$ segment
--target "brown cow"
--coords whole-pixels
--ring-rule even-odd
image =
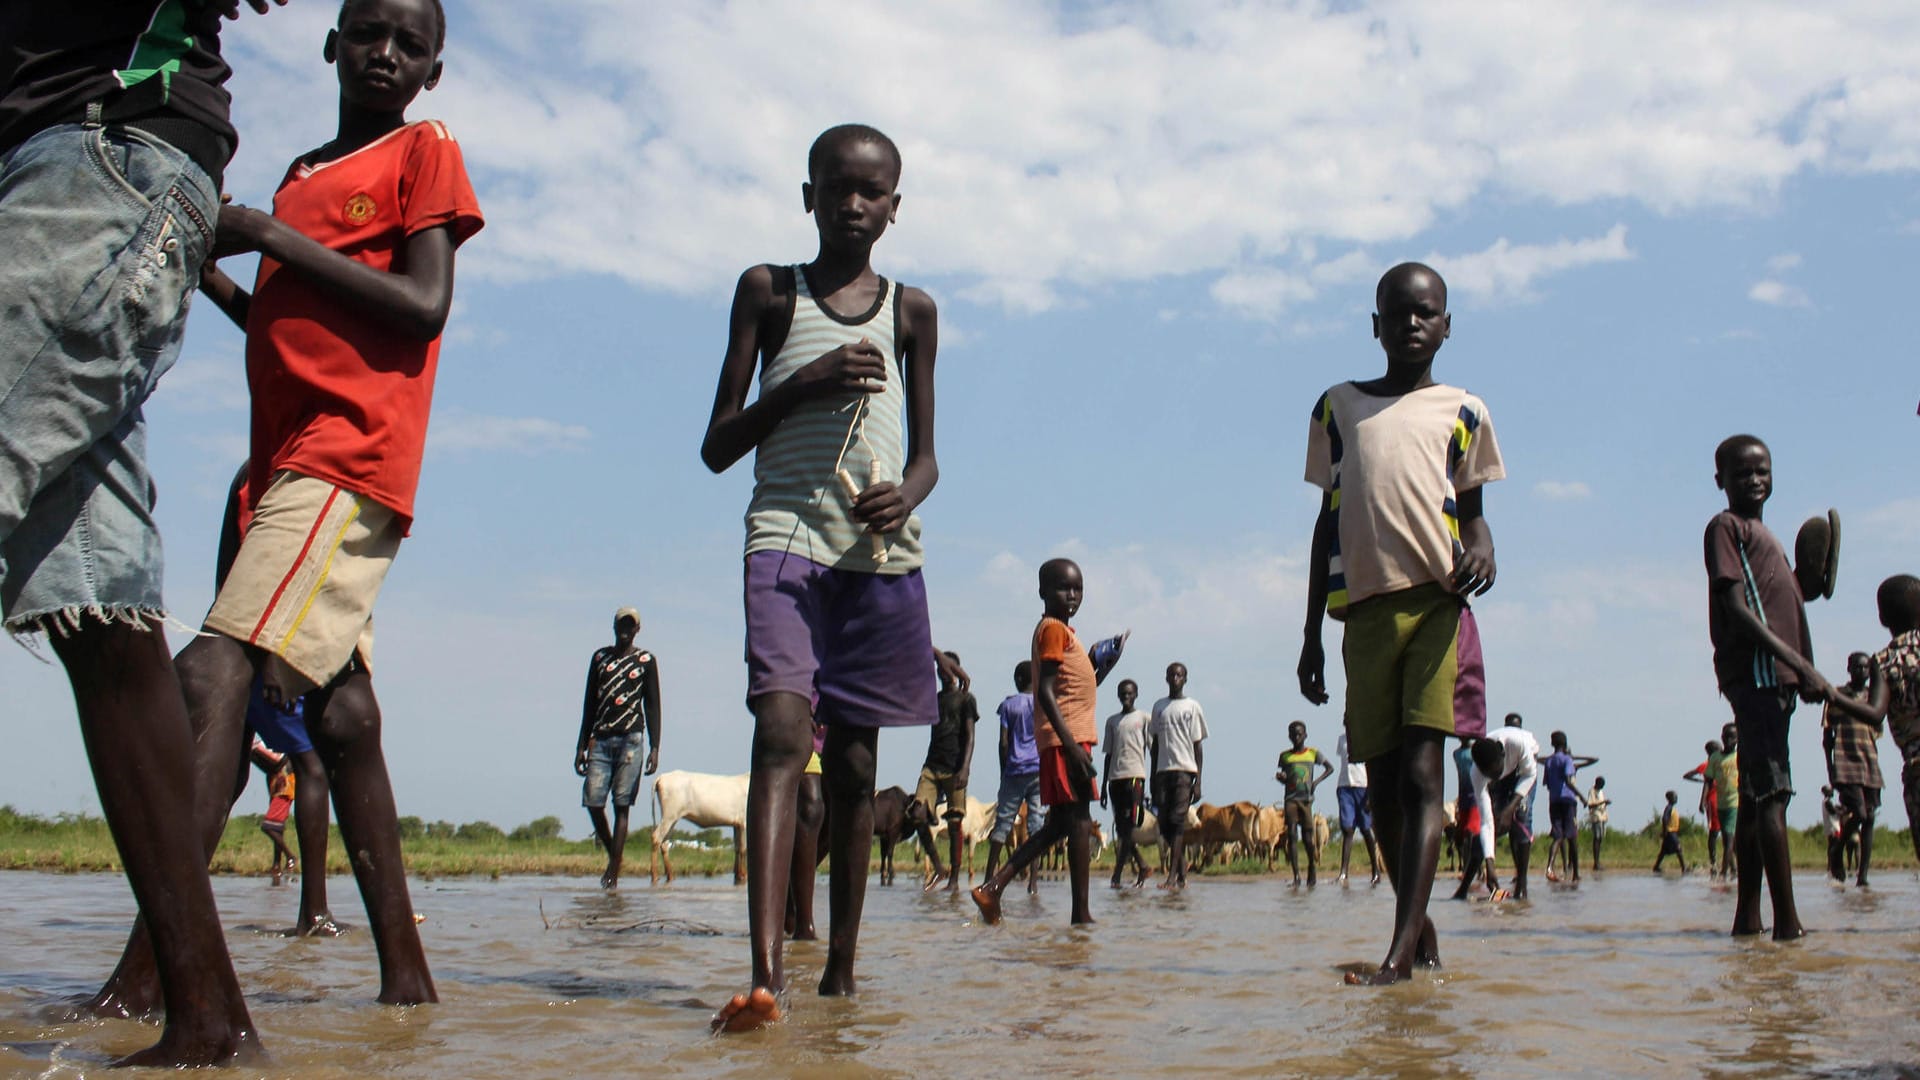
[[[1260,806],[1252,802],[1242,801],[1222,806],[1203,803],[1196,808],[1196,822],[1187,830],[1186,845],[1188,851],[1198,854],[1188,862],[1191,868],[1204,868],[1217,854],[1225,859],[1227,844],[1237,844],[1249,851],[1257,848],[1260,842]]]

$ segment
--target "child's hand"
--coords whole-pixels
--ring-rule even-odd
[[[273,220],[270,214],[228,201],[221,206],[214,242],[208,256],[209,261],[259,251],[263,243],[263,237]]]
[[[1493,586],[1496,573],[1493,551],[1490,545],[1482,546],[1476,544],[1465,546],[1456,558],[1451,588],[1458,594],[1464,596],[1475,596],[1483,594]]]
[[[1820,704],[1828,701],[1834,696],[1834,689],[1827,679],[1816,671],[1810,671],[1803,678],[1799,690],[1802,701],[1811,704]]]
[[[577,752],[574,767],[577,775],[584,777],[588,773],[590,751],[592,743],[590,741],[587,747],[582,748]]]
[[[1330,698],[1325,686],[1324,668],[1325,664],[1324,650],[1321,641],[1315,638],[1310,638],[1304,642],[1297,670],[1302,695],[1310,702],[1316,705],[1326,704]]]
[[[852,506],[851,515],[855,521],[865,524],[868,532],[877,533],[896,532],[904,526],[912,510],[899,488],[891,482],[883,482],[864,489]]]
[[[844,345],[824,354],[795,372],[791,381],[809,396],[854,393],[878,393],[883,389],[887,374],[885,358],[878,348],[865,338],[860,343]]]

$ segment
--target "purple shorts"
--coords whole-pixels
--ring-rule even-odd
[[[771,692],[789,692],[810,698],[821,722],[865,727],[928,726],[938,719],[937,684],[925,587],[919,569],[895,576],[834,569],[788,553],[761,550],[745,558],[746,659],[749,670],[748,701]]]

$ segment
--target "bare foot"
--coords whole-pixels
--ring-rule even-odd
[[[1788,941],[1800,939],[1806,936],[1804,928],[1796,923],[1790,926],[1776,926],[1772,936],[1774,941]]]
[[[324,913],[311,918],[294,928],[294,936],[307,937],[339,937],[346,933],[346,928],[334,921],[330,913]]]
[[[254,1031],[244,1029],[217,1033],[186,1034],[173,1025],[168,1025],[156,1045],[114,1061],[112,1067],[151,1067],[174,1068],[262,1062],[269,1059]]]
[[[988,925],[998,924],[1001,920],[1001,904],[999,896],[983,884],[971,890],[971,895],[979,910],[982,922]]]
[[[764,987],[755,987],[748,993],[735,995],[715,1014],[710,1023],[710,1031],[715,1034],[744,1032],[761,1028],[780,1020],[782,1015],[778,1000],[772,991]]]
[[[1147,882],[1153,875],[1153,871],[1149,868],[1142,869],[1132,886],[1136,890],[1144,887]]]
[[[932,873],[923,883],[923,892],[933,892],[952,876],[949,873],[940,869],[936,868]]]
[[[1362,972],[1349,972],[1345,977],[1346,984],[1352,986],[1386,986],[1411,977],[1389,965],[1383,965],[1380,969],[1370,974]]]
[[[792,932],[792,941],[814,941],[818,940],[817,932],[814,926],[808,925],[803,927],[797,927]]]
[[[600,886],[605,890],[611,891],[618,889],[619,878],[618,873],[610,869],[603,873],[599,880]]]

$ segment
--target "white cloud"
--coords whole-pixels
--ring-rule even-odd
[[[1591,497],[1591,489],[1587,483],[1580,481],[1566,481],[1544,480],[1534,484],[1534,493],[1540,497],[1552,501],[1568,501],[1583,500]]]
[[[1512,244],[1503,236],[1483,251],[1458,256],[1432,255],[1428,260],[1446,279],[1450,293],[1473,295],[1496,301],[1528,298],[1534,282],[1544,276],[1593,264],[1622,261],[1635,258],[1626,241],[1626,226],[1617,224],[1604,235],[1580,240],[1561,240],[1544,245]]]
[[[666,291],[712,295],[758,259],[805,257],[813,246],[798,194],[806,145],[826,125],[861,118],[892,132],[906,156],[901,220],[881,256],[896,273],[945,278],[949,293],[1015,310],[1042,311],[1101,284],[1197,273],[1216,278],[1219,303],[1268,315],[1312,289],[1316,246],[1348,251],[1409,242],[1436,221],[1483,197],[1565,206],[1624,200],[1662,211],[1764,208],[1796,173],[1920,171],[1920,6],[1876,0],[1754,7],[1722,0],[1681,7],[1645,0],[1553,12],[1511,0],[1474,4],[1270,5],[1214,0],[1132,0],[1085,9],[992,0],[943,0],[874,9],[852,25],[826,2],[632,5],[624,0],[533,1],[456,11],[445,82],[414,110],[447,119],[460,136],[492,224],[462,256],[462,270],[501,280],[598,272]],[[240,22],[229,35],[243,147],[229,180],[245,201],[262,202],[289,158],[330,135],[334,82],[313,54],[330,14],[297,6]],[[1473,285],[1496,297],[1520,296],[1544,272],[1628,253],[1614,235],[1564,246],[1491,248],[1463,264]]]
[[[1804,290],[1799,287],[1774,279],[1764,279],[1751,286],[1748,292],[1749,299],[1771,306],[1790,308],[1808,308],[1812,306],[1810,299]]]
[[[1774,274],[1783,274],[1800,266],[1803,260],[1799,253],[1782,253],[1769,258],[1766,263],[1767,269]]]
[[[583,449],[592,435],[587,427],[535,417],[500,417],[475,414],[455,409],[436,416],[429,429],[428,447],[433,452],[456,453],[499,451],[524,454]]]

